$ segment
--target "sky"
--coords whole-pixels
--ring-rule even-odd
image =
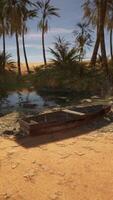
[[[51,4],[55,6],[60,9],[59,12],[60,16],[59,18],[55,17],[51,17],[53,18],[49,21],[49,30],[45,37],[46,51],[47,58],[49,61],[52,57],[50,54],[48,49],[53,46],[53,42],[55,41],[55,37],[59,35],[63,37],[73,45],[74,45],[74,40],[73,31],[75,28],[77,23],[81,21],[83,15],[81,6],[83,2],[83,0],[51,0]],[[26,36],[25,35],[25,39],[27,54],[29,62],[38,62],[43,61],[42,49],[41,42],[41,35],[40,31],[37,27],[37,26],[39,19],[37,18],[28,22],[28,32]],[[9,38],[8,36],[6,39],[6,48],[8,53],[12,53],[11,54],[15,61],[16,59],[16,52],[15,37]],[[24,61],[21,37],[19,38],[20,44],[20,46],[21,62],[25,62]],[[90,49],[87,53],[86,57],[89,58],[91,52]],[[2,40],[0,40],[0,46],[2,49]]]

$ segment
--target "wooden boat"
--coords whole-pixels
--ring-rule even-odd
[[[46,134],[63,131],[68,129],[72,129],[88,122],[108,113],[111,110],[111,106],[109,105],[94,105],[96,106],[78,107],[72,107],[68,109],[64,109],[40,114],[36,115],[38,116],[26,117],[19,120],[20,126],[21,131],[27,134],[34,136]]]

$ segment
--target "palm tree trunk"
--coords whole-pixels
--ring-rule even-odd
[[[19,43],[18,37],[18,33],[16,32],[15,34],[16,40],[17,54],[17,61],[18,71],[18,75],[21,76],[22,75],[21,70],[20,57]]]
[[[94,48],[93,53],[91,59],[90,65],[94,67],[96,64],[97,56],[100,42],[100,35],[98,31],[97,36]]]
[[[105,30],[101,29],[100,34],[100,38],[101,50],[102,62],[102,66],[106,68],[106,72],[108,73],[108,67],[107,58],[106,51],[105,42],[105,38],[104,34],[105,36],[104,31]]]
[[[30,73],[30,69],[29,66],[26,52],[25,44],[24,31],[24,27],[22,33],[22,38],[23,48],[25,61],[26,64],[27,72]]]
[[[6,46],[5,37],[5,33],[4,20],[2,20],[2,24],[3,32],[3,59],[4,57],[3,62],[3,69],[1,70],[5,71],[6,60],[5,56],[6,58]]]
[[[109,75],[108,65],[106,52],[105,41],[104,27],[105,23],[106,10],[107,8],[106,9],[107,5],[107,1],[106,0],[102,1],[104,0],[101,0],[100,13],[100,40],[101,50],[102,62],[102,66],[105,67],[107,75]]]
[[[113,60],[113,50],[112,41],[112,37],[113,31],[111,27],[110,32],[110,48],[111,60]]]
[[[46,57],[45,48],[45,39],[44,35],[45,37],[44,28],[43,26],[42,31],[42,43],[43,55],[44,61],[44,65],[47,65]]]
[[[100,43],[100,31],[99,33],[100,29],[99,26],[99,22],[100,18],[99,20],[100,16],[100,4],[98,4],[98,8],[96,9],[98,9],[97,14],[98,12],[97,20],[98,18],[97,25],[97,33],[96,40],[93,52],[90,63],[91,66],[95,67],[96,63],[97,57],[98,52]]]

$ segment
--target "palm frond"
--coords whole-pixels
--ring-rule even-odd
[[[53,16],[59,17],[59,13],[57,12],[60,10],[52,5],[51,4],[51,0],[44,0],[46,1],[41,0],[36,2],[37,12],[41,14],[39,14],[40,20],[38,24],[40,29],[42,29],[43,27],[45,34],[48,30],[48,20]]]
[[[69,64],[69,65],[74,63],[77,59],[78,58],[77,54],[77,50],[74,48],[69,48],[69,43],[67,41],[66,42],[64,38],[61,38],[60,36],[56,38],[56,42],[54,42],[54,49],[50,48],[49,49],[50,53],[52,54],[53,58],[51,59],[56,65],[65,66]]]
[[[12,55],[8,53],[5,54],[5,58],[4,55],[4,53],[2,52],[0,52],[0,70],[2,73],[4,66],[4,60],[5,62],[6,67],[10,68],[14,67],[15,63],[16,62],[12,59]]]

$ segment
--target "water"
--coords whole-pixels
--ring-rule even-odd
[[[0,116],[5,113],[9,113],[13,111],[24,111],[29,113],[30,110],[34,112],[41,111],[46,108],[49,108],[58,106],[62,106],[73,104],[77,104],[81,102],[80,99],[82,99],[80,95],[75,95],[74,99],[71,95],[67,97],[63,95],[64,96],[55,96],[55,93],[53,96],[45,95],[47,96],[42,95],[44,96],[39,95],[36,91],[32,91],[24,90],[22,91],[12,92],[5,94],[0,99]],[[97,102],[98,104],[99,102],[103,103],[102,99],[99,98]],[[93,102],[96,100],[91,99],[91,102]],[[73,99],[70,99],[71,98]]]
[[[8,110],[17,110],[21,109],[19,110],[26,109],[40,109],[46,107],[52,107],[56,106],[56,105],[55,101],[51,100],[47,100],[49,99],[46,97],[44,98],[42,97],[34,91],[30,91],[24,90],[25,91],[11,92],[6,95],[6,96],[1,98],[0,101],[0,109],[1,111]]]

